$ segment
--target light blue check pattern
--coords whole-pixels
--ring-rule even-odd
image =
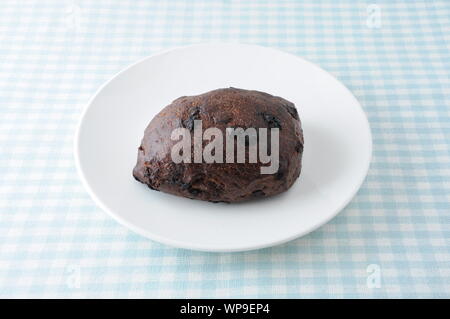
[[[2,1],[0,8],[0,297],[283,297],[370,298],[393,297],[450,297],[450,1],[326,1],[322,2],[213,0],[209,1]],[[311,60],[332,73],[352,91],[361,103],[370,120],[374,141],[373,161],[366,181],[352,202],[337,218],[313,233],[284,245],[258,251],[229,254],[202,253],[168,247],[136,235],[115,222],[96,206],[82,186],[75,170],[72,150],[74,131],[83,107],[100,85],[125,66],[147,55],[176,46],[209,41],[253,43],[282,49]]]

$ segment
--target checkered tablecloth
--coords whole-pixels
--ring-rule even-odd
[[[376,297],[450,297],[450,1],[326,1],[322,2],[213,0],[207,1],[2,1],[0,5],[0,297]],[[355,95],[368,115],[373,135],[373,160],[366,181],[353,201],[331,222],[309,235],[281,246],[251,252],[227,254],[204,253],[172,248],[146,239],[118,224],[96,206],[82,186],[74,167],[73,136],[82,109],[99,86],[127,65],[147,55],[176,46],[210,41],[251,43],[278,48],[298,55],[318,64],[341,80]]]

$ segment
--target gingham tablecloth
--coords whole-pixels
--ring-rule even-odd
[[[332,1],[302,3],[295,1],[109,1],[2,1],[0,9],[0,297],[392,297],[450,297],[450,1],[378,1],[374,2]],[[301,56],[320,65],[341,80],[355,95],[368,115],[373,135],[373,160],[366,181],[353,201],[332,221],[313,233],[284,245],[258,251],[228,254],[204,253],[172,248],[146,239],[118,224],[97,207],[82,186],[75,169],[73,155],[73,137],[82,109],[99,86],[127,65],[147,55],[176,46],[209,41],[253,43],[278,48]]]

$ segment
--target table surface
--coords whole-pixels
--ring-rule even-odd
[[[299,2],[295,1],[171,1],[0,1],[0,182],[0,297],[293,297],[375,297],[450,297],[450,3],[446,1],[378,1],[357,4],[352,1]],[[373,160],[366,180],[356,197],[335,219],[311,234],[278,247],[242,253],[205,253],[173,248],[148,240],[119,225],[96,206],[82,186],[74,165],[73,146],[74,132],[82,110],[99,86],[127,65],[155,52],[177,46],[210,41],[251,43],[278,48],[298,55],[318,64],[341,80],[357,97],[369,118],[373,136]]]

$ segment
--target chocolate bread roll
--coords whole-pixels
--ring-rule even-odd
[[[197,96],[184,96],[175,100],[152,119],[145,131],[138,153],[137,163],[133,171],[135,179],[147,185],[151,189],[189,198],[215,202],[237,202],[271,196],[288,190],[300,175],[304,141],[299,115],[294,104],[282,98],[262,92],[232,88],[214,90]],[[207,138],[206,133],[209,128],[216,128],[215,132]],[[242,152],[239,163],[239,147],[244,150],[245,158],[242,163]],[[256,139],[244,132],[256,132]],[[215,158],[214,162],[207,158],[209,153]],[[217,142],[215,149],[207,144]],[[261,150],[265,144],[267,150],[261,154]],[[178,157],[174,160],[174,148]],[[182,139],[184,148],[179,149]]]

